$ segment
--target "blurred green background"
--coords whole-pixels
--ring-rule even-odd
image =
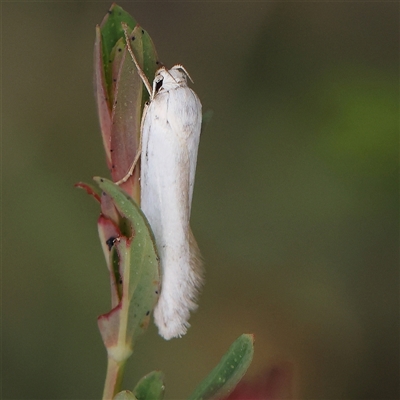
[[[242,2],[130,2],[121,4],[151,34],[160,58],[168,67],[181,62],[192,76],[204,109],[212,109],[215,115],[201,138],[193,209],[192,226],[205,259],[207,274],[198,312],[191,317],[192,327],[184,338],[167,342],[159,337],[153,323],[138,345],[126,371],[123,388],[131,388],[142,375],[156,368],[166,372],[167,399],[181,399],[188,395],[241,333],[256,333],[255,358],[247,377],[256,376],[272,366],[288,362],[293,368],[293,397],[305,399],[399,399],[398,145],[399,107],[399,4],[394,2],[246,3]],[[97,235],[98,205],[72,184],[99,174],[108,177],[97,119],[92,83],[94,28],[107,12],[110,2],[2,2],[3,211],[2,308],[2,395],[4,399],[95,399],[101,396],[107,360],[95,318],[109,310],[108,276]]]

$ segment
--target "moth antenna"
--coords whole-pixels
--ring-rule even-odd
[[[189,78],[192,83],[194,83],[194,82],[190,75],[183,65],[179,64],[177,64],[173,66],[173,68],[177,68],[182,69]]]
[[[129,36],[128,31],[128,25],[123,22],[121,23],[123,28],[126,42],[128,51],[129,52],[134,63],[137,69],[138,73],[142,80],[152,100],[153,96],[153,93],[152,88],[145,74],[139,64],[135,56],[130,43],[131,39]]]
[[[176,79],[174,77],[169,71],[169,70],[165,68],[163,67],[161,68],[164,68],[164,69],[176,83],[178,83]]]

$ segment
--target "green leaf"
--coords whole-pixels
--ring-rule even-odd
[[[105,72],[107,85],[109,87],[111,83],[111,70],[110,66],[111,62],[111,56],[112,50],[120,38],[124,37],[124,34],[121,23],[125,22],[132,30],[137,24],[136,20],[119,6],[114,3],[109,10],[107,15],[104,18],[100,26],[102,40],[103,60],[103,64]]]
[[[117,182],[125,176],[132,164],[138,151],[141,121],[144,104],[149,98],[149,93],[143,89],[143,85],[133,61],[127,50],[124,28],[125,25],[130,39],[130,44],[138,62],[150,82],[153,82],[158,63],[155,47],[148,33],[138,24],[134,18],[114,3],[100,25],[96,27],[96,37],[94,51],[94,71],[95,93],[102,135],[108,167],[111,171],[113,181]],[[140,200],[139,175],[139,169],[136,169],[128,181],[122,184],[122,188],[136,200]]]
[[[151,85],[154,79],[156,70],[160,67],[159,63],[158,58],[154,44],[149,34],[144,30],[142,30],[142,36],[143,58],[143,71],[147,77]],[[146,89],[143,92],[143,104],[149,100],[149,94]]]
[[[143,88],[143,84],[136,67],[125,45],[125,41],[122,37],[117,43],[113,50],[112,77],[112,88],[110,96],[113,100],[113,104],[111,136],[111,154],[112,166],[111,170],[113,181],[117,181],[123,178],[128,171],[135,157],[138,150],[142,110]],[[136,37],[132,44],[132,48],[140,65],[143,65],[143,56],[142,35],[140,26],[136,26],[132,32],[129,27],[129,37]],[[132,191],[124,185],[123,187],[129,194],[133,195]]]
[[[164,374],[160,371],[153,371],[142,378],[138,383],[135,388],[133,392],[135,396],[138,400],[161,400],[163,397],[165,388],[164,383]]]
[[[217,399],[225,396],[234,389],[234,388],[243,376],[248,368],[252,360],[254,349],[254,339],[253,335],[247,334],[243,334],[233,343],[226,354],[222,358],[218,365],[212,370],[208,377],[201,382],[189,398],[189,400],[194,400]]]
[[[108,89],[106,81],[103,58],[102,39],[101,31],[99,26],[96,26],[96,33],[94,49],[94,79],[95,95],[103,141],[104,148],[105,148],[107,164],[110,169],[111,167],[111,160],[110,143],[112,123],[111,116],[111,106]]]
[[[160,288],[160,276],[159,259],[154,242],[154,238],[147,221],[144,215],[134,201],[118,186],[105,178],[94,178],[100,187],[114,202],[115,206],[126,222],[128,230],[115,240],[110,251],[110,258],[117,252],[119,261],[119,275],[115,274],[117,280],[119,302],[110,312],[98,318],[98,325],[109,356],[118,362],[124,361],[132,354],[134,341],[147,329],[151,312],[157,301]],[[110,262],[110,266],[116,263]]]
[[[124,37],[124,33],[122,23],[124,23],[132,30],[137,26],[139,27],[136,20],[119,6],[113,3],[108,13],[104,18],[100,26],[103,58],[103,65],[106,77],[107,87],[111,87],[112,81],[112,64],[114,60],[115,53],[114,49],[120,39]],[[140,39],[143,46],[142,55],[143,53],[143,63],[142,68],[150,82],[152,82],[154,78],[158,63],[155,47],[148,33],[142,28],[140,28],[140,35],[137,35],[135,40]],[[148,100],[148,93],[147,95],[144,100]],[[132,47],[134,47],[134,43],[132,41]],[[134,54],[138,57],[138,52]]]
[[[114,396],[113,400],[137,400],[137,399],[131,391],[126,390],[120,392]]]

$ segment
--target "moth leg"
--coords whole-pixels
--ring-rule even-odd
[[[121,185],[121,184],[126,182],[132,175],[138,161],[141,155],[142,143],[141,137],[138,149],[134,160],[129,170],[125,176],[121,179],[118,181],[114,183],[117,185]]]
[[[132,174],[141,155],[143,139],[143,126],[144,120],[148,110],[149,104],[147,101],[146,103],[143,110],[141,124],[140,129],[140,133],[139,144],[135,158],[128,172],[123,178],[116,182],[117,186],[127,181]]]

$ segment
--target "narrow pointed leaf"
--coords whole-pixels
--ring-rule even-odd
[[[78,182],[73,186],[82,189],[83,189],[90,195],[99,202],[101,201],[101,194],[99,188],[96,187],[90,184],[89,184],[82,182]]]
[[[133,392],[135,396],[138,400],[160,400],[163,398],[165,389],[164,382],[164,374],[160,371],[153,371],[142,378],[138,383],[135,388]]]
[[[253,335],[243,334],[233,343],[226,354],[222,358],[220,362],[203,381],[198,386],[188,400],[195,400],[218,399],[225,396],[234,389],[234,388],[246,372],[252,360],[254,349],[254,339]]]
[[[118,40],[124,36],[124,34],[121,23],[125,22],[132,30],[137,24],[136,20],[119,6],[114,3],[111,7],[101,23],[100,27],[102,38],[103,60],[103,64],[105,72],[107,87],[111,87],[111,71],[110,64],[111,52]]]
[[[100,187],[114,202],[116,208],[125,221],[126,225],[126,232],[121,228],[122,235],[115,240],[113,248],[117,253],[119,265],[119,275],[115,274],[116,279],[117,293],[121,299],[117,306],[108,313],[99,317],[98,322],[102,337],[110,357],[119,362],[129,357],[133,350],[133,343],[147,328],[151,313],[157,301],[160,288],[160,281],[159,260],[154,242],[154,238],[144,215],[134,202],[121,188],[110,181],[102,178],[94,178]],[[115,268],[114,263],[111,268]]]
[[[123,178],[129,170],[138,150],[140,137],[140,132],[142,108],[142,96],[143,86],[142,81],[133,62],[122,37],[113,51],[117,53],[114,58],[115,66],[113,70],[114,91],[113,95],[114,99],[112,117],[111,146],[111,154],[112,166],[111,171],[112,177],[115,182]],[[143,65],[143,52],[141,28],[137,25],[134,30],[129,35],[136,38],[132,44],[132,48],[137,58],[139,65]],[[140,197],[138,192],[139,188],[138,184],[132,187],[133,182],[138,182],[139,172],[138,168],[133,172],[137,175],[122,185],[122,188],[138,201]]]
[[[96,36],[94,54],[94,62],[95,72],[94,77],[96,98],[103,141],[108,166],[111,172],[113,181],[117,182],[126,176],[136,155],[139,147],[141,119],[144,104],[149,98],[148,90],[143,90],[143,84],[129,53],[125,42],[124,25],[129,32],[131,47],[139,64],[145,73],[149,81],[153,81],[158,62],[154,45],[148,33],[138,25],[135,19],[114,3],[100,25],[96,27]],[[139,170],[140,164],[126,182],[120,185],[135,201],[140,202]]]
[[[110,104],[115,105],[116,95],[119,83],[121,67],[122,63],[125,61],[126,55],[126,51],[125,40],[122,36],[116,43],[112,50],[110,58],[111,66],[111,76],[112,80],[111,85]]]
[[[143,70],[149,81],[151,85],[153,81],[155,76],[156,70],[161,66],[158,60],[158,58],[154,44],[150,36],[147,31],[142,29],[142,36],[143,58]],[[145,102],[149,100],[150,95],[147,90],[143,90],[143,96],[142,100],[144,105]]]
[[[97,106],[102,137],[106,155],[106,159],[108,167],[111,168],[111,154],[110,150],[111,142],[111,105],[108,87],[106,81],[105,70],[103,60],[103,54],[102,37],[100,27],[96,26],[96,36],[94,50],[94,83],[95,95]]]

